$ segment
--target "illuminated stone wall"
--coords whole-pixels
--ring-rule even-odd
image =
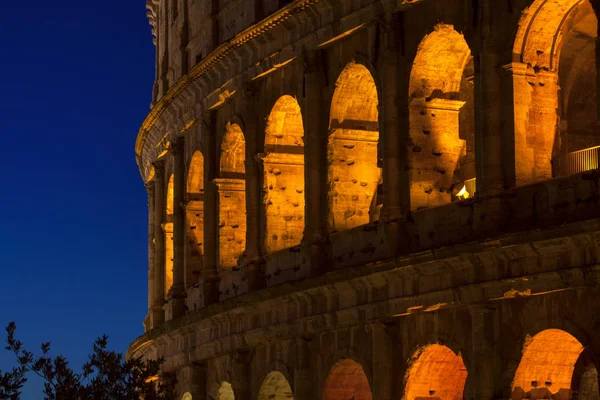
[[[165,359],[159,379],[176,379],[179,399],[323,400],[598,399],[599,350],[600,214],[598,159],[597,9],[597,0],[514,0],[508,1],[404,0],[148,0],[148,14],[156,35],[157,71],[151,109],[138,134],[135,151],[142,178],[148,190],[149,290],[145,333],[132,343],[129,354]],[[582,168],[569,170],[574,159]]]

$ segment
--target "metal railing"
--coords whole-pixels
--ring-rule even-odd
[[[554,159],[552,163],[554,177],[562,177],[590,170],[597,169],[599,166],[600,152],[600,146],[589,148],[570,153],[565,156],[560,156]]]

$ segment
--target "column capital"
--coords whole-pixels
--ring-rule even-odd
[[[181,136],[170,141],[170,145],[169,148],[173,156],[178,156],[183,154],[185,147],[185,138]]]
[[[165,160],[163,159],[159,159],[161,160],[157,160],[152,163],[155,170],[155,177],[162,177],[165,171]]]

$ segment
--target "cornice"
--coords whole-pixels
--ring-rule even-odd
[[[295,0],[294,2],[276,12],[260,22],[244,30],[228,41],[222,44],[207,57],[193,67],[189,73],[181,77],[155,105],[145,119],[138,133],[135,146],[136,160],[141,169],[141,157],[144,145],[149,132],[169,105],[185,90],[194,82],[200,78],[215,64],[235,49],[243,45],[249,41],[273,29],[289,18],[295,13],[299,12],[321,0]],[[151,22],[156,20],[156,7],[160,0],[147,0],[148,15]],[[152,32],[155,33],[155,27]]]

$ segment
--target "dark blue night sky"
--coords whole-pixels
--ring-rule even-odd
[[[3,1],[0,16],[0,74],[2,78],[0,102],[0,131],[3,153],[0,159],[0,207],[3,211],[0,226],[1,271],[0,288],[0,323],[3,327],[12,320],[17,322],[19,336],[28,347],[37,349],[41,341],[52,341],[54,354],[62,353],[78,366],[85,360],[96,337],[106,332],[112,348],[123,352],[132,340],[143,332],[142,322],[147,308],[147,277],[146,194],[135,162],[134,147],[137,131],[149,108],[154,70],[154,49],[143,0],[66,0],[56,1]],[[22,397],[26,400],[42,399],[39,383],[33,382]],[[12,355],[0,348],[0,369],[12,365]]]

